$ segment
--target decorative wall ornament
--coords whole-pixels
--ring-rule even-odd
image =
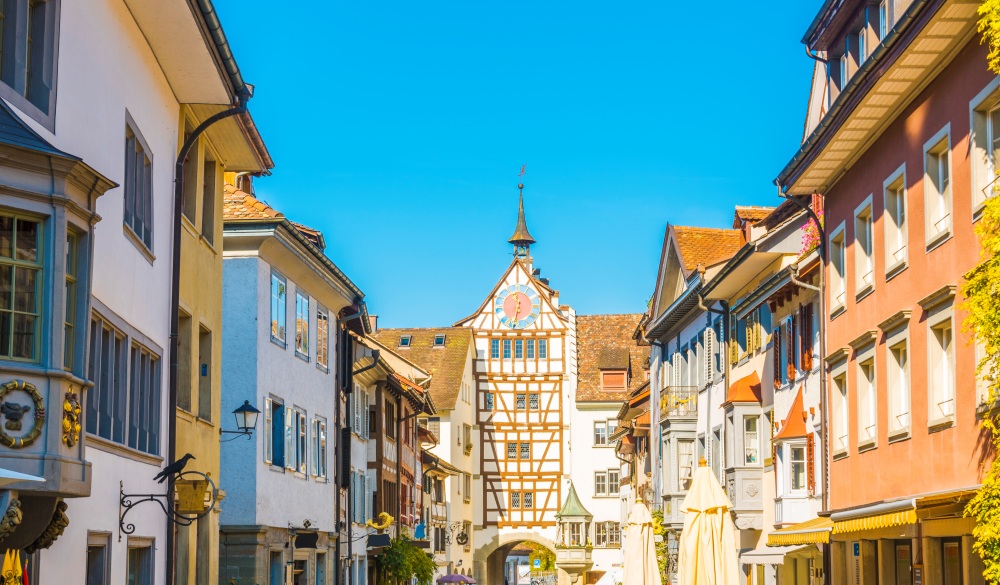
[[[373,528],[380,532],[385,530],[393,523],[394,519],[392,516],[384,512],[380,512],[378,516],[379,522],[375,523],[372,519],[366,522],[366,526]]]
[[[756,496],[759,492],[759,489],[756,483],[748,483],[745,488],[746,494],[752,498]]]
[[[23,519],[23,513],[20,508],[20,502],[17,498],[12,498],[5,513],[0,521],[0,541],[1,541],[12,535]]]
[[[26,553],[31,554],[38,550],[49,548],[64,531],[70,522],[66,512],[68,505],[62,500],[58,501],[50,523],[42,533],[32,544],[25,548]]]
[[[197,520],[206,516],[214,509],[218,501],[218,489],[209,474],[196,471],[181,471],[176,473],[168,484],[167,492],[163,494],[128,494],[124,492],[124,484],[120,480],[119,543],[123,534],[130,535],[136,531],[135,525],[126,521],[127,514],[137,505],[147,502],[154,502],[159,505],[169,521],[180,526],[189,526]],[[178,494],[182,500],[178,503]]]
[[[62,435],[62,442],[69,447],[73,447],[78,443],[81,431],[80,419],[81,411],[80,403],[76,393],[71,390],[65,393],[63,405]]]
[[[0,386],[0,413],[7,419],[0,431],[0,444],[13,448],[18,449],[31,445],[41,434],[44,426],[46,414],[44,400],[35,386],[22,380],[13,380]],[[33,425],[26,435],[19,437],[12,436],[5,431],[20,431],[22,427],[22,417],[33,409],[34,413]],[[6,399],[14,392],[22,392],[28,395],[33,403],[34,407]]]

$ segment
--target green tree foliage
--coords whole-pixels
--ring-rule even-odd
[[[965,330],[973,332],[977,343],[985,350],[977,366],[977,375],[987,382],[988,392],[985,403],[988,409],[981,422],[982,428],[989,438],[994,454],[1000,446],[1000,429],[995,411],[990,409],[1000,396],[1000,379],[997,375],[1000,364],[1000,305],[996,301],[1000,292],[1000,202],[999,196],[989,198],[976,228],[981,247],[981,262],[965,276],[962,292],[965,299],[962,306],[967,313],[964,324]],[[988,583],[1000,583],[1000,463],[994,458],[987,471],[981,487],[966,507],[965,514],[975,518],[973,549],[982,557],[985,566],[984,575]],[[1000,12],[1000,0],[989,0],[982,7],[992,6],[993,13]],[[994,17],[992,27],[1000,26],[1000,19]],[[993,65],[995,49],[991,49],[991,69]]]
[[[430,557],[421,549],[414,545],[409,536],[403,533],[399,537],[392,539],[391,544],[376,557],[376,567],[380,575],[379,583],[410,583],[415,577],[418,585],[432,585],[434,576],[435,566]]]
[[[669,562],[667,548],[667,539],[663,525],[664,515],[662,510],[654,510],[652,513],[654,535],[661,535],[664,537],[659,542],[655,542],[654,548],[657,561],[659,574],[662,582],[669,583]]]
[[[991,71],[1000,75],[1000,0],[984,0],[978,10],[979,15],[978,30],[982,35],[981,42],[988,44],[988,65]]]
[[[543,546],[536,543],[529,543],[533,548],[529,555],[529,566],[532,571],[551,571],[555,570],[556,558],[554,552]],[[534,564],[536,559],[540,560],[540,565],[537,569]]]

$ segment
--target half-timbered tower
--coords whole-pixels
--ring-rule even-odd
[[[552,542],[556,531],[556,514],[562,507],[564,480],[568,476],[566,434],[575,379],[575,314],[569,306],[560,306],[558,294],[532,265],[530,247],[535,241],[527,231],[522,194],[516,231],[508,242],[514,246],[514,259],[477,310],[455,325],[473,329],[476,352],[476,421],[481,439],[474,449],[480,459],[476,516],[477,542],[496,539],[500,542],[515,534],[529,532]]]

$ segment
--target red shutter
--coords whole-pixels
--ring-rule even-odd
[[[803,356],[802,367],[804,371],[810,371],[813,365],[812,361],[813,347],[813,303],[811,302],[802,307],[802,352]]]
[[[810,495],[814,495],[816,490],[815,473],[815,458],[814,435],[810,432],[807,437],[806,448],[806,461],[807,487]]]
[[[783,378],[782,374],[781,361],[782,329],[780,326],[774,330],[772,336],[773,342],[772,346],[773,360],[773,367],[774,387],[777,388],[781,386]]]

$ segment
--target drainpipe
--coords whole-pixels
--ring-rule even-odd
[[[209,127],[221,120],[247,112],[248,101],[252,96],[252,92],[245,84],[238,95],[238,102],[235,106],[212,115],[195,128],[182,145],[175,162],[174,194],[172,226],[172,247],[169,350],[170,356],[168,378],[168,446],[167,461],[176,461],[177,424],[176,419],[178,380],[178,355],[180,278],[181,260],[181,221],[183,202],[183,186],[185,159],[196,142]],[[166,558],[165,585],[174,585],[175,561],[175,534],[176,526],[169,526],[166,534],[165,553]],[[169,476],[168,481],[168,493],[172,493],[174,476]]]
[[[827,352],[827,321],[825,287],[825,274],[827,259],[827,234],[824,226],[811,206],[788,194],[786,185],[778,184],[778,195],[803,209],[816,224],[819,237],[818,249],[819,253],[819,283],[818,287],[799,282],[793,271],[791,275],[791,282],[817,292],[819,299],[819,320],[820,338],[819,342],[820,378],[820,428],[823,464],[823,492],[821,500],[821,515],[829,512],[830,470],[830,455],[828,443],[828,416],[827,375],[825,363]],[[831,543],[823,547],[824,574],[828,580],[832,578],[832,538]]]

